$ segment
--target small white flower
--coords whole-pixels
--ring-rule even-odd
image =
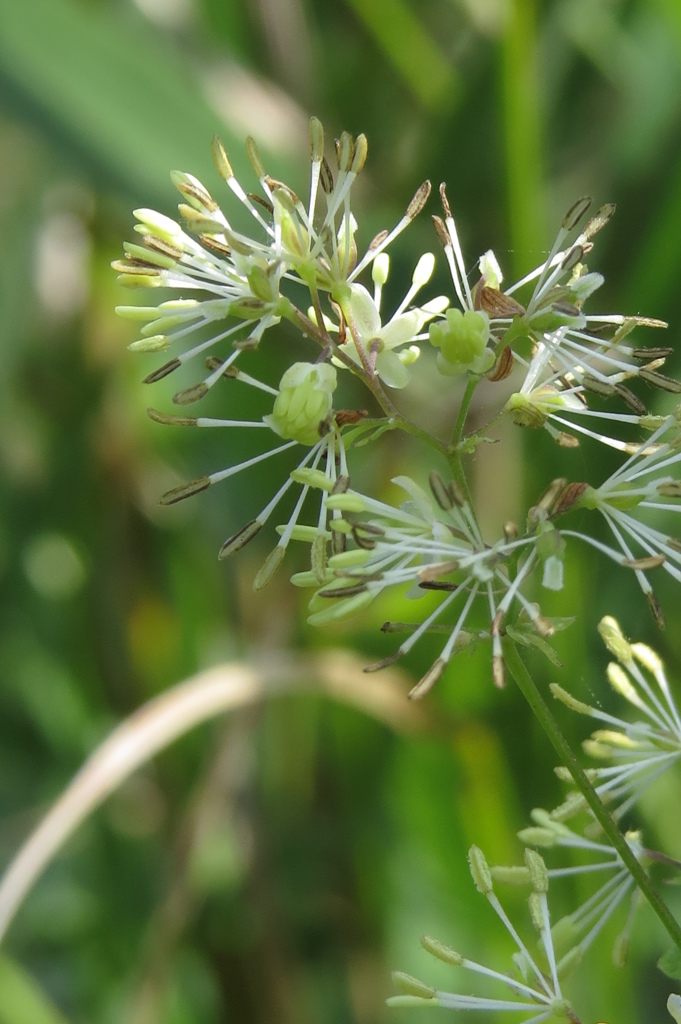
[[[375,258],[372,268],[374,287],[373,296],[361,283],[352,283],[345,295],[339,296],[338,305],[342,312],[346,334],[351,336],[338,345],[340,352],[377,375],[391,388],[403,388],[410,381],[407,367],[415,362],[421,352],[417,343],[428,337],[421,331],[426,323],[441,312],[448,305],[448,298],[440,296],[419,307],[410,306],[419,290],[430,280],[434,267],[434,256],[426,252],[418,262],[413,274],[411,285],[397,308],[384,324],[381,319],[382,291],[389,274],[389,256],[384,251]],[[338,333],[340,327],[327,319],[325,323],[327,329]],[[341,368],[344,364],[335,357],[334,363]]]

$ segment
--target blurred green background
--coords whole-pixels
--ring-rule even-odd
[[[565,210],[585,192],[620,207],[589,261],[607,280],[590,307],[668,318],[672,345],[681,319],[681,7],[676,0],[247,0],[0,0],[0,602],[0,862],[4,864],[99,740],[148,698],[206,666],[259,651],[352,645],[368,663],[392,649],[378,626],[400,609],[383,606],[339,629],[311,632],[305,624],[305,598],[280,576],[256,600],[250,584],[272,538],[259,539],[229,564],[215,561],[221,542],[265,503],[271,484],[251,473],[175,509],[158,509],[157,497],[175,482],[237,462],[249,439],[189,435],[148,422],[146,406],[168,407],[174,387],[146,389],[139,381],[151,367],[125,350],[136,334],[112,309],[128,300],[109,267],[132,228],[131,208],[149,205],[173,214],[170,168],[191,171],[230,206],[210,159],[210,137],[221,135],[244,187],[254,188],[242,138],[254,134],[272,173],[303,189],[307,174],[307,117],[318,114],[330,134],[366,132],[370,151],[355,205],[362,244],[398,219],[422,179],[445,180],[470,264],[491,245],[510,277],[539,263]],[[521,856],[515,836],[531,808],[560,800],[551,752],[513,688],[493,691],[486,650],[458,659],[403,732],[318,697],[286,697],[196,730],[135,775],[76,835],[36,887],[11,929],[0,966],[0,1024],[260,1024],[425,1021],[424,1012],[385,1010],[391,967],[448,986],[448,975],[418,949],[424,931],[504,970],[508,940],[470,881],[464,855],[474,841],[496,862]],[[566,668],[531,659],[538,676],[608,704],[596,623],[613,612],[630,635],[655,643],[673,669],[681,653],[677,591],[658,581],[670,628],[659,638],[633,580],[575,548],[569,556],[566,588],[545,611],[579,618],[556,642]],[[608,941],[598,943],[570,993],[584,1021],[662,1021],[669,985],[653,968],[666,940],[644,910],[627,970],[612,970]],[[555,473],[556,449],[544,438],[515,431],[477,457],[473,483],[492,523],[520,514]],[[425,214],[393,250],[395,296],[402,295],[417,255],[437,245]],[[420,457],[391,441],[363,472],[387,480]],[[598,479],[600,454],[582,445],[564,475]],[[270,335],[247,369],[267,373],[282,357]],[[414,681],[438,649],[425,643],[404,668]],[[668,853],[680,855],[681,820],[664,822]],[[555,894],[555,910],[569,909],[576,892],[566,886]],[[575,743],[586,728],[562,716]],[[662,841],[649,819],[646,842]]]

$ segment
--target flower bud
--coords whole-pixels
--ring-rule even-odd
[[[437,360],[438,368],[443,375],[452,376],[467,372],[483,374],[494,364],[494,353],[486,347],[490,336],[489,316],[482,311],[446,309],[445,320],[431,324],[429,330],[429,340],[434,347],[440,349]]]
[[[272,413],[263,419],[280,436],[295,440],[310,447],[320,440],[320,425],[330,413],[333,405],[333,395],[337,382],[336,370],[329,364],[294,363],[283,375]]]

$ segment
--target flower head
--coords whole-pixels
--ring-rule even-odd
[[[665,391],[681,392],[681,384],[659,372],[671,348],[647,348],[631,344],[628,339],[633,329],[639,326],[665,327],[666,323],[649,318],[614,314],[586,315],[583,304],[603,282],[602,275],[588,271],[583,259],[592,249],[594,235],[607,223],[614,211],[613,205],[604,206],[578,231],[592,201],[588,197],[578,200],[566,215],[547,258],[538,267],[502,292],[503,274],[491,250],[479,259],[479,279],[471,288],[454,219],[443,186],[441,190],[445,219],[434,219],[448,261],[460,310],[447,310],[445,323],[431,324],[430,342],[438,348],[438,366],[443,374],[467,373],[486,374],[494,381],[507,377],[516,362],[525,368],[524,379],[505,407],[517,425],[546,428],[559,443],[569,447],[578,444],[577,434],[588,435],[623,451],[632,449],[629,441],[580,424],[580,418],[616,423],[617,432],[628,425],[654,430],[658,423],[626,383],[635,377]],[[619,398],[629,411],[616,413],[591,407],[592,399]],[[534,288],[523,306],[515,296],[532,283]]]
[[[501,642],[502,625],[513,603],[541,637],[551,636],[554,627],[522,593],[521,587],[536,566],[557,555],[552,542],[542,551],[541,531],[535,530],[520,538],[509,524],[505,535],[491,545],[484,542],[470,505],[453,482],[446,483],[436,471],[430,475],[431,497],[406,476],[392,481],[408,493],[408,500],[397,508],[352,490],[329,497],[328,506],[344,516],[330,524],[333,532],[343,533],[349,542],[346,550],[329,558],[327,579],[311,600],[309,621],[316,625],[330,623],[360,610],[386,589],[397,586],[408,588],[407,597],[423,598],[428,592],[439,600],[418,625],[386,624],[383,630],[406,629],[411,634],[392,655],[371,668],[379,669],[408,652],[428,630],[445,632],[447,638],[438,658],[413,690],[411,697],[423,696],[438,679],[453,655],[480,637],[492,638],[494,680],[503,686],[504,670]],[[469,624],[477,605],[484,609],[486,628],[479,630]],[[305,575],[293,581],[308,586],[312,581]],[[452,625],[442,622],[448,612],[455,617]],[[552,585],[551,570],[544,582]]]
[[[144,323],[140,338],[130,346],[136,351],[155,352],[175,348],[173,357],[146,377],[147,384],[162,379],[192,358],[225,341],[231,346],[207,378],[175,395],[176,403],[187,404],[203,396],[235,360],[242,349],[257,347],[266,331],[285,317],[294,319],[295,288],[302,285],[320,313],[319,293],[327,293],[335,302],[346,301],[357,276],[375,260],[420,211],[429,193],[429,183],[422,185],[394,230],[379,235],[360,259],[355,238],[357,223],[351,209],[351,189],[367,158],[366,136],[343,133],[336,143],[336,173],[324,157],[324,134],[320,122],[314,117],[310,123],[311,172],[308,197],[304,203],[291,187],[267,174],[253,139],[247,140],[247,152],[261,188],[262,198],[246,192],[237,180],[221,142],[214,140],[213,154],[218,171],[251,219],[252,231],[238,229],[203,184],[191,174],[175,171],[171,178],[183,197],[178,209],[184,225],[151,209],[136,210],[141,242],[125,244],[125,259],[113,263],[124,286],[171,289],[182,296],[154,306],[118,306],[119,315]]]

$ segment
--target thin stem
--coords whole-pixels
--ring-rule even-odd
[[[457,417],[450,446],[452,450],[456,448],[461,440],[463,430],[472,398],[474,392],[480,378],[473,375],[469,375]]]
[[[503,642],[505,663],[534,714],[562,761],[567,767],[573,779],[617,853],[677,947],[681,950],[681,927],[664,902],[653,888],[648,877],[589,781],[519,654],[515,643],[507,636]]]

